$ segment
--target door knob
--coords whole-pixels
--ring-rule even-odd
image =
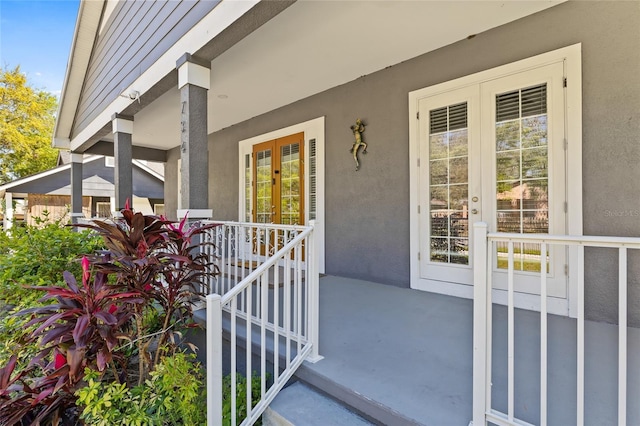
[[[471,212],[473,214],[477,214],[478,212],[478,210],[476,209],[472,209]]]
[[[472,199],[473,202],[476,202],[480,199],[476,196],[474,196]]]

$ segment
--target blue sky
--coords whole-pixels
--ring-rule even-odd
[[[8,66],[12,68],[20,64],[22,71],[26,73],[29,81],[34,87],[59,95],[62,88],[68,58],[72,41],[80,0],[0,0],[0,64],[4,67]]]

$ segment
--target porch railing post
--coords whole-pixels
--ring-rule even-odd
[[[307,360],[314,363],[324,358],[319,353],[319,275],[318,271],[319,259],[318,241],[315,232],[315,220],[310,220],[309,224],[313,229],[310,235],[309,240],[310,249],[309,250],[309,259],[307,267],[307,271],[309,282],[309,335],[309,339],[312,344],[312,349]]]
[[[488,284],[487,275],[487,224],[483,222],[476,222],[473,229],[474,233],[472,251],[474,282],[473,341],[473,414],[472,425],[478,426],[486,424],[485,418],[487,397],[486,392],[487,368],[487,328],[489,311],[488,304],[488,295],[491,289],[487,288]]]
[[[207,301],[207,309],[206,340],[207,352],[206,356],[207,364],[207,422],[208,426],[213,426],[220,425],[222,421],[222,333],[222,317],[221,296],[217,294],[209,294],[206,299]]]

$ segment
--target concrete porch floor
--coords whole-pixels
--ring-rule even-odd
[[[302,369],[322,376],[420,424],[433,425],[468,425],[472,415],[472,300],[463,299],[334,276],[325,276],[320,279],[320,353],[325,358],[314,365],[306,361]],[[588,425],[617,425],[617,326],[586,322],[586,365],[585,418]],[[566,425],[575,424],[576,384],[575,340],[576,320],[549,315],[549,424]],[[540,337],[539,312],[517,311],[516,316],[515,396],[516,416],[535,424],[539,424],[539,341]],[[493,372],[492,380],[494,407],[506,411],[506,308],[494,305]],[[640,334],[637,329],[629,329],[629,373],[628,424],[640,425],[640,405],[635,403],[640,395]]]

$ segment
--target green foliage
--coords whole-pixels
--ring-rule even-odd
[[[95,239],[87,246],[82,238],[70,258],[60,255],[60,249],[74,246],[79,233],[50,224],[35,232],[31,226],[3,237],[11,243],[4,251],[7,259],[0,259],[0,272],[7,278],[0,282],[0,288],[28,284],[30,290],[41,290],[47,293],[34,306],[23,309],[17,314],[28,320],[23,326],[32,328],[25,341],[38,344],[25,368],[14,354],[0,371],[0,419],[10,419],[9,423],[56,423],[59,418],[72,416],[77,403],[85,406],[82,415],[88,424],[124,424],[155,425],[200,424],[205,412],[200,371],[178,350],[182,334],[177,328],[187,326],[191,318],[190,298],[202,291],[207,278],[217,273],[208,256],[200,249],[205,243],[197,236],[214,225],[185,227],[185,221],[176,226],[162,218],[134,213],[126,208],[121,219],[87,226],[99,232],[107,249],[96,255],[82,258],[81,267],[71,261],[78,249],[88,252],[94,251]],[[59,270],[74,269],[81,280],[67,270],[62,275],[64,281],[60,283]],[[138,365],[138,375],[129,367],[129,360]],[[46,257],[56,258],[57,266],[49,265]],[[61,236],[67,232],[72,241],[67,243]]]
[[[236,424],[240,424],[247,416],[246,404],[247,398],[247,382],[245,376],[236,373]],[[223,426],[231,426],[231,411],[232,407],[231,388],[231,375],[228,375],[223,378]],[[251,378],[251,392],[252,408],[261,400],[261,381],[260,376],[254,373]],[[253,424],[258,426],[262,424],[261,418]],[[269,374],[266,379],[269,380]]]
[[[31,359],[35,356],[38,351],[38,344],[34,342],[27,342],[27,337],[29,333],[36,329],[34,326],[30,327],[25,326],[30,318],[26,317],[11,315],[18,310],[16,309],[4,311],[0,315],[0,366],[6,365],[12,356],[16,356],[19,369],[26,368]]]
[[[99,374],[88,369],[85,376],[87,386],[77,391],[77,405],[84,408],[80,418],[90,425],[104,426],[116,424],[153,426],[158,425],[204,425],[206,421],[206,397],[204,391],[204,380],[202,371],[193,354],[188,355],[178,352],[172,356],[163,358],[144,384],[130,388],[123,383],[99,381]]]
[[[26,327],[29,317],[10,315],[24,308],[36,306],[41,303],[36,300],[42,296],[40,292],[24,288],[23,285],[48,285],[63,281],[62,271],[69,270],[76,274],[80,274],[80,263],[76,260],[84,253],[92,253],[102,247],[101,241],[98,237],[87,232],[75,232],[58,221],[41,227],[29,226],[12,228],[11,233],[0,232],[0,365],[6,365],[12,355],[17,355],[17,369],[25,368],[30,360],[38,351],[38,342],[28,342],[26,336],[35,330],[36,326]]]
[[[26,75],[22,73],[19,66],[13,69],[0,67],[0,185],[9,181],[46,170],[55,167],[58,151],[50,146],[55,120],[55,114],[57,107],[57,100],[53,94],[33,88],[28,82]]]
[[[94,234],[87,232],[76,232],[59,221],[39,227],[37,226],[13,227],[10,233],[0,232],[0,300],[10,304],[22,306],[32,306],[42,294],[23,287],[25,285],[38,286],[55,284],[63,282],[63,271],[67,270],[76,275],[80,274],[81,268],[78,259],[83,254],[92,253],[102,248],[101,239]]]

